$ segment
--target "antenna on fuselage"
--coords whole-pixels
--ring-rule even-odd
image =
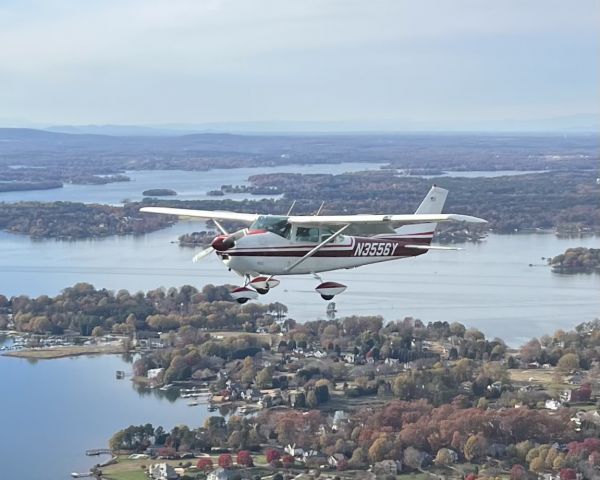
[[[291,205],[288,211],[286,216],[290,216],[293,209],[296,203],[296,200],[294,200]]]
[[[323,209],[324,205],[325,202],[323,200],[319,208],[315,214],[317,216],[319,216]]]

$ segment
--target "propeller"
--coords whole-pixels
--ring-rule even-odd
[[[200,261],[207,256],[214,252],[216,250],[211,246],[209,246],[195,255],[192,259],[193,262],[196,263]]]
[[[235,246],[235,242],[244,236],[245,236],[248,230],[247,228],[243,228],[231,234],[227,235],[220,235],[216,237],[213,240],[210,246],[201,251],[193,257],[192,261],[196,263],[200,261],[212,253],[216,251],[225,251]]]

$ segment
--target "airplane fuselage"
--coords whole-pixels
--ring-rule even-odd
[[[412,235],[408,238],[396,235],[382,235],[371,237],[366,237],[345,235],[324,246],[313,255],[294,268],[290,269],[292,265],[318,245],[318,242],[305,242],[289,240],[271,232],[251,232],[236,242],[233,248],[217,253],[226,266],[242,275],[291,275],[316,273],[342,269],[350,269],[369,264],[417,256],[427,252],[405,246],[419,244],[428,245],[431,239],[430,232],[421,237]]]

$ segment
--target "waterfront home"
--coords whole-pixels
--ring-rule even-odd
[[[156,378],[164,372],[164,368],[156,368],[154,369],[149,369],[147,372],[147,378],[150,379],[154,379]]]
[[[148,472],[149,477],[155,480],[174,480],[179,478],[179,475],[175,471],[173,467],[165,463],[160,463],[156,464],[153,464],[149,467]]]

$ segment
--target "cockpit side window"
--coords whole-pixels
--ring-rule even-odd
[[[265,230],[285,238],[290,238],[291,226],[287,221],[287,217],[275,216],[261,216],[251,225],[250,229],[255,230]]]

